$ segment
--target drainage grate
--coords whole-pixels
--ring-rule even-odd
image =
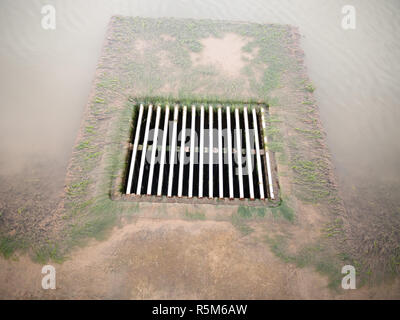
[[[267,142],[265,133],[266,125],[266,110],[264,105],[249,106],[241,108],[219,105],[164,105],[140,104],[134,127],[133,146],[126,189],[126,194],[157,196],[199,198],[258,199],[275,199],[271,173],[271,165],[268,151],[263,147]]]

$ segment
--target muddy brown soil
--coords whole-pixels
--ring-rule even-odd
[[[66,172],[66,167],[56,163],[49,167],[44,159],[36,159],[32,158],[32,162],[28,165],[21,167],[18,173],[13,172],[9,174],[3,172],[0,176],[0,231],[2,235],[24,239],[33,243],[36,243],[50,236],[56,230],[56,226],[59,222],[59,218],[56,212],[64,191],[64,178],[58,172]]]
[[[198,53],[191,53],[191,58],[194,65],[211,65],[218,69],[218,72],[225,74],[227,76],[236,77],[240,76],[241,70],[245,65],[244,54],[242,48],[247,44],[248,40],[233,33],[227,34],[221,39],[210,37],[202,40],[201,43],[203,47],[202,51]]]
[[[20,256],[17,261],[0,259],[0,298],[5,299],[170,299],[287,299],[374,298],[390,298],[396,294],[395,284],[384,289],[378,287],[371,291],[361,289],[345,294],[332,291],[326,287],[328,280],[309,269],[297,269],[293,265],[283,263],[260,242],[241,236],[228,222],[196,221],[139,219],[135,222],[114,230],[108,241],[98,242],[93,241],[89,246],[74,251],[68,260],[61,265],[55,264],[57,290],[42,290],[41,285],[41,265],[33,263],[27,256]]]

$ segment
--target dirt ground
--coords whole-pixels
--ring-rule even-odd
[[[218,39],[211,37],[202,40],[203,50],[199,53],[191,53],[191,58],[194,65],[212,65],[222,73],[232,77],[239,77],[241,69],[245,66],[244,59],[242,58],[244,55],[242,49],[247,43],[246,39],[242,38],[235,34],[226,34],[223,39]],[[225,54],[229,51],[229,55]]]
[[[5,299],[324,299],[375,298],[384,299],[396,297],[398,285],[398,280],[390,286],[358,289],[351,292],[337,292],[327,288],[328,280],[311,269],[299,269],[278,259],[263,243],[242,236],[227,222],[140,219],[123,227],[115,229],[108,240],[101,242],[93,241],[89,246],[75,250],[67,261],[60,265],[54,264],[56,271],[56,290],[45,290],[41,288],[41,265],[33,263],[28,256],[20,256],[17,261],[0,259],[0,298]]]

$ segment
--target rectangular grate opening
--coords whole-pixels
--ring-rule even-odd
[[[166,196],[172,198],[180,198],[241,199],[259,200],[275,199],[275,192],[273,184],[270,155],[266,147],[267,139],[265,134],[267,109],[265,105],[252,105],[240,107],[225,105],[207,105],[203,104],[185,105],[156,105],[143,103],[137,106],[136,115],[133,128],[132,149],[126,185],[126,193],[138,196]]]

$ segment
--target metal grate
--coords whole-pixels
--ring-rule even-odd
[[[269,153],[265,147],[268,138],[264,134],[266,127],[266,111],[263,105],[239,107],[204,105],[166,105],[140,104],[134,125],[133,146],[126,188],[126,193],[135,195],[199,198],[257,199],[275,198],[272,180],[272,173]]]

